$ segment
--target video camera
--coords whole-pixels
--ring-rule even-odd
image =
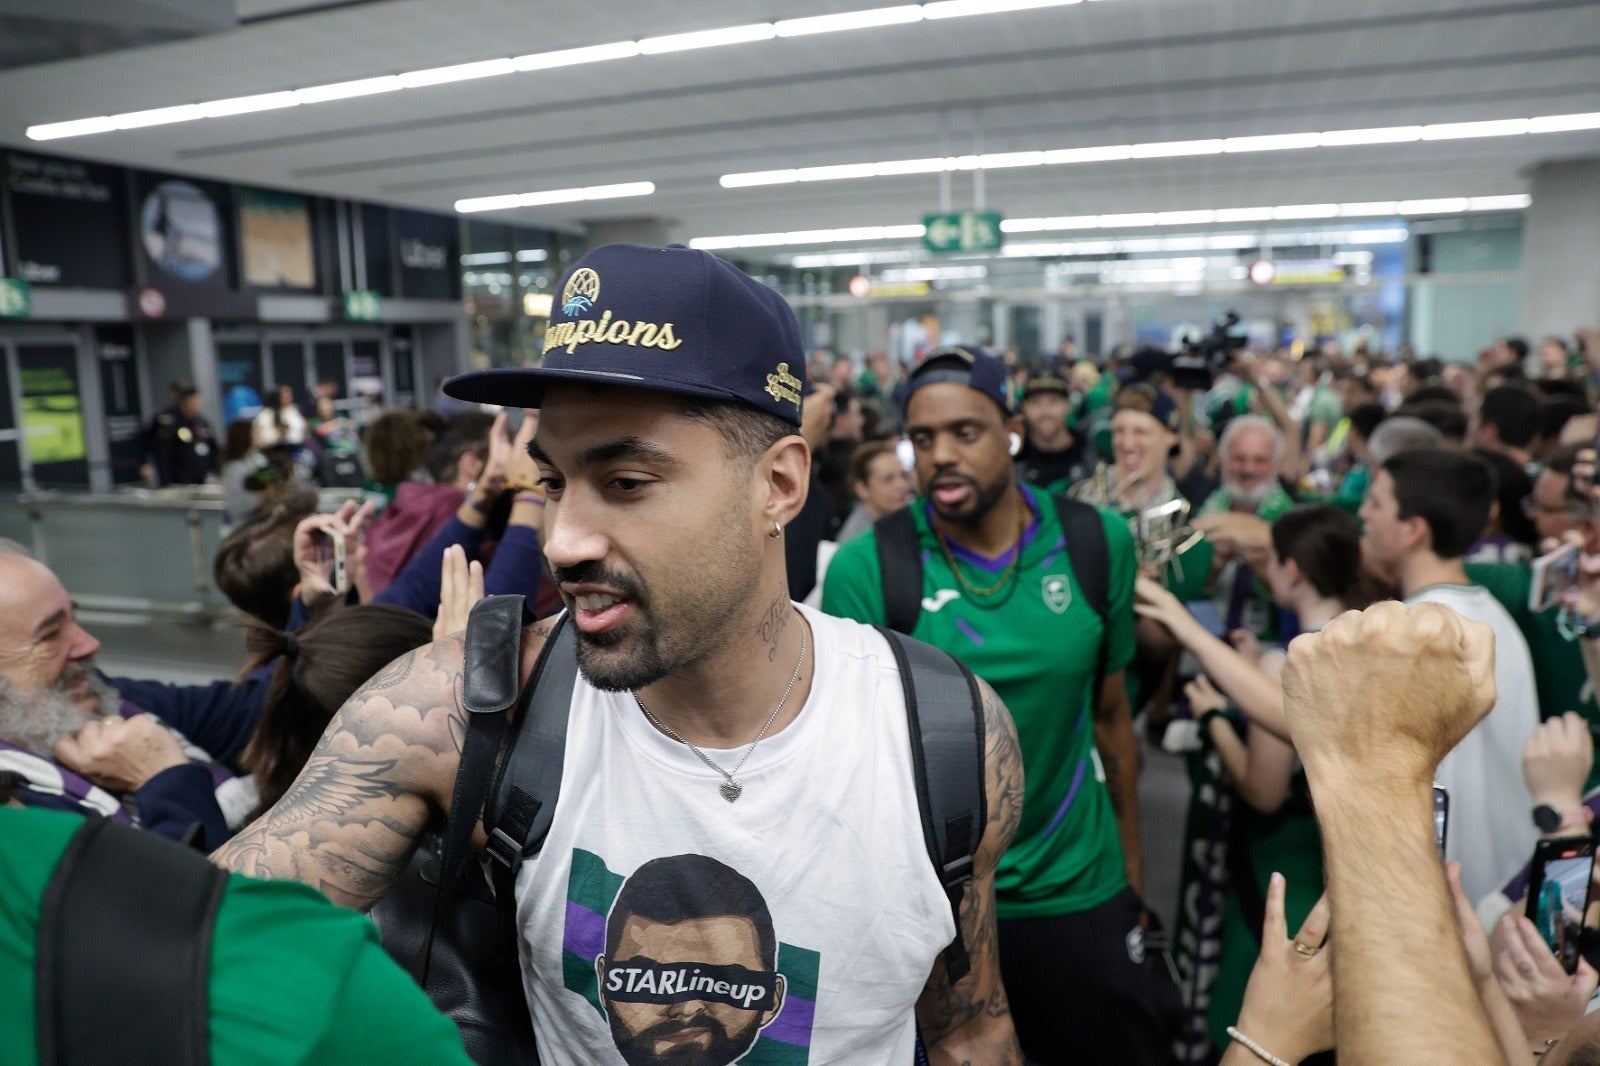
[[[1217,319],[1208,333],[1198,338],[1186,336],[1181,351],[1172,357],[1170,375],[1174,388],[1201,391],[1210,389],[1217,375],[1225,371],[1236,353],[1246,347],[1249,338],[1230,332],[1241,321],[1236,311],[1228,311]]]

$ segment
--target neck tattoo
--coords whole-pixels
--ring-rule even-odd
[[[743,785],[736,775],[762,740],[789,698],[799,678],[806,654],[808,633],[806,627],[801,625],[801,647],[794,671],[782,696],[755,739],[731,771],[723,769],[700,749],[685,739],[658,719],[643,702],[637,692],[633,693],[636,703],[654,726],[672,739],[685,746],[709,767],[722,776],[723,780],[719,787],[722,797],[730,804],[738,800],[743,790]]]

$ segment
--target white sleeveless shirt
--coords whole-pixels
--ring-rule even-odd
[[[735,804],[722,799],[719,777],[683,745],[654,730],[628,693],[599,692],[580,676],[574,691],[560,797],[542,853],[524,865],[515,886],[524,985],[545,1066],[676,1063],[812,1066],[823,1064],[909,1064],[914,1055],[914,1007],[938,955],[955,934],[949,903],[926,853],[915,791],[901,681],[888,643],[871,628],[796,606],[811,626],[816,659],[811,692],[795,721],[762,741],[738,775],[745,789]],[[707,752],[731,770],[742,750]]]

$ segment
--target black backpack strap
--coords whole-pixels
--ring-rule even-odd
[[[970,972],[970,961],[961,931],[960,910],[966,884],[972,879],[975,855],[987,823],[985,750],[986,742],[981,694],[974,675],[947,652],[879,626],[894,654],[903,684],[917,798],[929,856],[951,903],[957,935],[944,952],[947,973],[952,985]]]
[[[457,885],[470,851],[472,833],[489,792],[489,781],[506,732],[506,713],[516,701],[519,692],[521,637],[527,607],[521,595],[499,595],[483,598],[471,610],[465,636],[462,701],[469,714],[468,728],[459,765],[440,855],[439,891],[436,895],[433,918],[415,976],[426,989],[428,968],[447,888]]]
[[[489,804],[485,811],[485,828],[489,835],[489,853],[496,861],[496,884],[510,886],[522,861],[537,853],[549,831],[561,786],[570,707],[578,672],[575,634],[568,615],[560,616],[531,674],[513,739],[493,777]]]
[[[893,631],[909,634],[914,630],[920,617],[923,580],[922,560],[915,523],[910,507],[906,507],[879,518],[873,525],[881,576],[881,586],[885,611],[884,625]]]
[[[205,1066],[209,1061],[209,982],[213,926],[228,878],[226,873],[192,850],[141,830],[93,817],[76,832],[55,868],[42,900],[36,951],[37,1041],[40,1066],[111,1062],[142,1066]]]
[[[1107,670],[1109,635],[1109,593],[1110,571],[1109,544],[1098,509],[1091,504],[1056,494],[1053,499],[1062,528],[1069,561],[1080,590],[1103,623],[1103,631],[1097,655],[1096,676],[1090,700],[1098,700]]]

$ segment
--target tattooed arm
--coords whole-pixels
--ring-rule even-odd
[[[298,880],[319,889],[336,903],[364,910],[377,903],[406,864],[430,821],[447,812],[467,728],[467,713],[460,701],[464,644],[459,636],[431,643],[396,660],[350,697],[334,718],[293,785],[273,808],[211,856],[223,868],[261,878]],[[549,630],[543,623],[523,635],[523,672],[525,677]],[[480,826],[473,839],[480,847],[483,839]]]
[[[1123,672],[1119,671],[1105,677],[1097,700],[1093,728],[1095,745],[1104,769],[1106,787],[1110,795],[1124,855],[1125,871],[1130,885],[1142,898],[1144,893],[1141,836],[1138,805],[1138,776],[1139,754]]]
[[[960,918],[961,932],[971,960],[971,972],[952,986],[941,955],[917,1004],[918,1021],[932,1062],[938,1066],[979,1063],[989,1066],[1022,1066],[1024,1061],[1016,1039],[999,965],[993,876],[999,860],[1011,841],[1021,815],[1024,791],[1023,767],[1012,717],[992,688],[980,679],[985,722],[988,822],[975,857],[974,875],[963,896]]]

